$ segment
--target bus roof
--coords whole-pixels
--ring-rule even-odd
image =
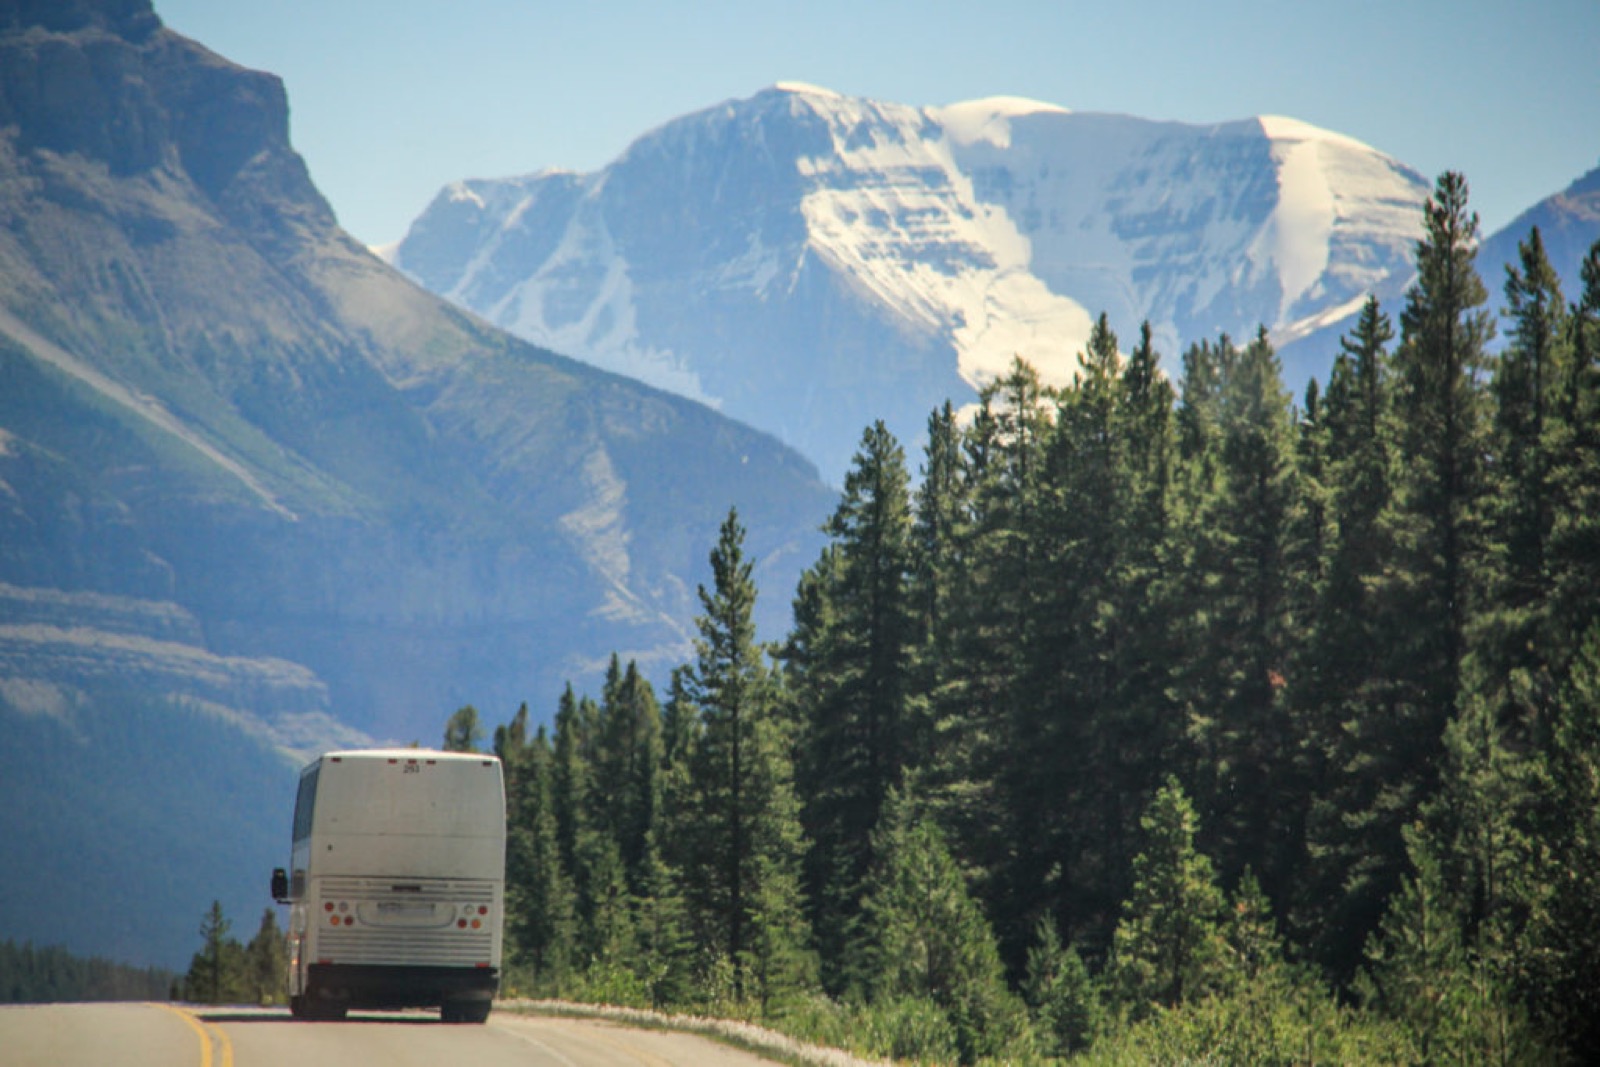
[[[407,760],[424,759],[435,762],[458,761],[479,761],[487,764],[500,762],[493,754],[448,751],[403,747],[366,749],[338,750],[323,753],[319,760]]]

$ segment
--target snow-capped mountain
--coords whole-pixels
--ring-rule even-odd
[[[1286,118],[1268,117],[1204,126],[1081,112],[1029,100],[999,97],[928,109],[878,102],[791,82],[678,119],[642,136],[617,161],[595,173],[546,172],[519,178],[457,182],[442,191],[393,252],[395,263],[431,288],[534,342],[717,406],[796,445],[838,482],[865,425],[880,417],[908,444],[919,437],[929,411],[948,397],[962,403],[1020,355],[1057,383],[1070,378],[1095,316],[1104,310],[1127,346],[1147,319],[1170,367],[1188,343],[1223,332],[1246,337],[1265,324],[1285,344],[1352,313],[1371,289],[1396,290],[1404,283],[1430,185],[1416,172],[1354,140]]]

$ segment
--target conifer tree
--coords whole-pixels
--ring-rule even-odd
[[[913,631],[909,597],[911,515],[904,455],[881,421],[865,431],[838,508],[824,528],[833,543],[803,582],[789,672],[801,711],[802,736],[796,782],[805,799],[803,819],[810,845],[807,865],[814,926],[824,959],[837,959],[854,916],[870,859],[869,840],[888,792],[899,785],[912,753],[909,695]]]
[[[744,529],[731,511],[711,555],[713,588],[701,587],[695,663],[683,675],[684,696],[699,710],[701,727],[690,759],[691,783],[680,831],[685,835],[685,894],[702,944],[732,968],[733,997],[742,1003],[749,996],[767,1008],[811,981],[805,950],[810,937],[804,927],[799,882],[801,843],[786,730],[777,713],[774,680],[755,636],[753,613],[756,591],[743,550]]]
[[[244,950],[244,975],[245,995],[249,1002],[258,1004],[283,1003],[286,998],[286,981],[288,958],[287,948],[283,931],[279,928],[274,910],[269,907],[264,909],[257,931]]]
[[[1600,245],[1599,241],[1589,250],[1580,270],[1585,289],[1568,316],[1567,342],[1559,350],[1564,356],[1557,372],[1556,396],[1546,427],[1552,519],[1547,548],[1548,581],[1547,629],[1538,637],[1556,679],[1563,678],[1582,638],[1600,617]]]
[[[1046,436],[1035,523],[1026,530],[1039,581],[1019,596],[1030,607],[1022,632],[1025,671],[1017,684],[1014,755],[1008,762],[1007,798],[1017,829],[1005,911],[1019,916],[1046,912],[1069,916],[1075,932],[1104,923],[1107,937],[1114,900],[1106,901],[1116,804],[1123,786],[1118,705],[1119,654],[1128,620],[1118,615],[1121,541],[1124,519],[1117,420],[1122,368],[1117,339],[1103,314],[1096,322],[1073,383],[1059,394],[1056,417]],[[1020,939],[1026,932],[1011,927],[1006,933]]]
[[[1382,727],[1392,715],[1393,691],[1385,666],[1389,602],[1377,594],[1384,575],[1394,559],[1389,527],[1382,519],[1391,505],[1393,478],[1392,378],[1387,346],[1395,334],[1377,299],[1369,297],[1334,362],[1321,408],[1330,513],[1327,557],[1301,667],[1292,684],[1293,697],[1305,717],[1308,857],[1290,924],[1297,930],[1316,931],[1317,953],[1339,979],[1348,980],[1358,962],[1361,941],[1377,921],[1383,892],[1362,889],[1388,867],[1370,852],[1364,833],[1377,792],[1395,770],[1388,761],[1404,755],[1377,747]]]
[[[1392,516],[1399,554],[1395,593],[1412,625],[1392,635],[1396,674],[1408,685],[1422,781],[1434,777],[1444,722],[1456,708],[1468,627],[1484,585],[1484,516],[1490,423],[1485,383],[1489,362],[1485,349],[1494,327],[1483,306],[1488,296],[1474,266],[1478,218],[1467,209],[1467,185],[1457,173],[1444,173],[1427,205],[1426,232],[1417,249],[1418,279],[1409,291],[1402,317],[1402,339],[1394,360],[1399,437],[1399,478]]]
[[[959,568],[953,579],[949,617],[950,634],[944,680],[935,696],[935,728],[944,745],[938,757],[943,781],[928,781],[930,802],[960,860],[988,877],[975,890],[994,906],[1006,895],[1009,843],[1016,838],[1015,806],[1006,795],[1028,650],[1041,578],[1033,541],[1041,518],[1040,492],[1044,474],[1043,452],[1053,400],[1034,369],[1017,359],[1008,373],[982,390],[978,409],[962,441],[968,512],[960,531]],[[997,906],[997,913],[1014,914],[1011,909]],[[1008,931],[1025,938],[1026,929]]]
[[[1491,385],[1494,401],[1494,459],[1489,488],[1488,514],[1492,539],[1486,609],[1478,614],[1471,644],[1478,662],[1477,679],[1498,715],[1525,733],[1534,726],[1539,702],[1547,697],[1546,653],[1539,638],[1547,629],[1543,618],[1548,609],[1549,547],[1555,516],[1556,495],[1552,484],[1551,427],[1560,367],[1566,360],[1566,309],[1555,270],[1548,261],[1536,226],[1519,246],[1519,263],[1508,266],[1505,291],[1510,341],[1496,363]]]
[[[1548,899],[1532,913],[1528,939],[1531,998],[1571,1053],[1580,1056],[1600,1045],[1600,624],[1595,624],[1583,635],[1552,705],[1547,761],[1549,779],[1539,840],[1549,851],[1536,872],[1548,878]]]
[[[630,889],[642,886],[646,855],[646,841],[655,824],[661,800],[661,713],[653,689],[632,660],[625,669],[614,654],[608,668],[597,726],[595,773],[606,788],[596,791],[598,826],[616,843]]]
[[[237,940],[229,936],[232,924],[226,917],[219,901],[214,901],[202,919],[199,931],[203,947],[193,957],[184,981],[187,999],[197,1002],[215,1004],[237,1001],[248,995],[246,963],[244,948]]]
[[[971,512],[970,485],[964,451],[964,435],[949,401],[930,415],[920,481],[914,495],[913,545],[909,595],[915,629],[911,692],[915,714],[910,765],[932,809],[948,808],[941,822],[950,828],[960,823],[972,769],[971,733],[964,728],[967,708],[956,696],[961,687],[956,651],[958,636],[957,590],[964,564]]]
[[[1549,1050],[1544,1049],[1503,975],[1476,957],[1464,937],[1465,917],[1462,899],[1451,891],[1437,853],[1419,824],[1412,824],[1404,832],[1414,873],[1404,878],[1378,930],[1367,942],[1367,968],[1356,985],[1366,1002],[1397,1020],[1411,1041],[1416,1063],[1467,1064],[1548,1062]]]
[[[1486,581],[1485,513],[1490,432],[1485,345],[1492,333],[1484,288],[1473,266],[1478,220],[1467,210],[1465,180],[1447,171],[1427,204],[1425,232],[1417,247],[1417,280],[1408,292],[1401,320],[1401,340],[1394,356],[1394,491],[1380,521],[1391,550],[1376,591],[1379,662],[1348,730],[1355,741],[1343,772],[1356,778],[1346,791],[1352,804],[1339,815],[1349,836],[1341,848],[1362,865],[1345,880],[1340,910],[1351,922],[1337,933],[1345,945],[1364,938],[1382,913],[1382,903],[1397,889],[1407,862],[1401,828],[1413,822],[1438,786],[1443,761],[1445,725],[1460,707],[1469,624],[1481,608]]]
[[[1208,857],[1194,849],[1200,820],[1178,780],[1171,777],[1157,792],[1141,821],[1146,844],[1134,861],[1133,888],[1116,931],[1110,968],[1110,981],[1120,1001],[1137,1017],[1157,1006],[1172,1007],[1219,987],[1227,973],[1222,923],[1224,899]]]
[[[1043,1052],[1064,1058],[1088,1047],[1103,1024],[1103,1013],[1096,988],[1081,957],[1072,945],[1063,946],[1054,921],[1047,914],[1037,922],[1034,944],[1029,947],[1023,985],[1023,992],[1045,1046]]]
[[[442,745],[443,751],[468,753],[480,751],[478,747],[483,739],[483,732],[477,708],[467,704],[452,714],[446,725]]]
[[[911,800],[897,793],[887,804],[873,844],[877,862],[868,884],[855,967],[868,989],[881,999],[909,996],[930,1000],[946,1014],[955,1029],[964,1062],[999,1054],[1027,1039],[1023,1007],[1007,987],[996,941],[979,904],[972,896],[940,830],[927,818],[919,817]]]
[[[1299,738],[1285,694],[1291,644],[1288,562],[1291,510],[1297,494],[1292,414],[1275,353],[1263,329],[1242,351],[1222,344],[1215,419],[1215,489],[1196,501],[1198,511],[1193,531],[1195,591],[1193,631],[1198,639],[1186,674],[1192,736],[1197,746],[1195,775],[1216,855],[1226,878],[1235,879],[1247,864],[1259,870],[1272,894],[1280,891],[1298,857],[1299,829],[1290,781]]]
[[[518,785],[509,814],[507,872],[507,933],[518,960],[531,968],[538,987],[550,994],[559,990],[569,975],[578,940],[575,894],[560,844],[556,818],[554,755],[546,730],[542,725],[515,764]]]

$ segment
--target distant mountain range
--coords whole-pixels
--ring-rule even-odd
[[[527,700],[538,718],[550,713],[567,679],[592,691],[612,650],[658,677],[689,655],[697,583],[709,580],[708,553],[731,506],[747,527],[769,633],[784,625],[798,572],[814,560],[834,497],[808,461],[770,437],[687,400],[518,341],[417,287],[341,232],[288,140],[287,101],[278,78],[242,69],[162,27],[148,0],[0,0],[0,744],[9,768],[0,778],[0,935],[169,966],[186,965],[199,916],[215,897],[237,923],[253,925],[266,903],[265,875],[284,855],[295,764],[310,751],[371,738],[437,743],[449,713],[472,702],[492,727]]]
[[[1264,323],[1285,344],[1350,313],[1368,292],[1405,275],[1430,183],[1417,173],[1357,141],[1289,119],[1266,117],[1202,127],[1072,111],[1033,101],[999,98],[928,109],[847,97],[811,86],[786,84],[673,121],[641,137],[603,171],[458,182],[443,190],[392,253],[393,262],[432,289],[516,333],[597,364],[707,401],[796,445],[839,482],[862,428],[882,416],[903,439],[916,440],[930,410],[949,396],[964,401],[1020,354],[1057,383],[1069,380],[1094,318],[1103,310],[1128,344],[1146,319],[1171,367],[1187,342],[1223,331],[1246,337]]]
[[[908,443],[920,438],[929,411],[948,397],[964,401],[1020,354],[1056,383],[1070,380],[1094,316],[1104,311],[1127,347],[1147,320],[1170,371],[1192,341],[1271,330],[1292,388],[1326,374],[1342,333],[1369,292],[1398,314],[1432,182],[1397,160],[1340,134],[1278,116],[1199,126],[1074,111],[1035,101],[1001,97],[925,109],[847,96],[804,84],[781,84],[675,120],[642,135],[612,164],[590,175],[558,171],[447,185],[387,256],[428,288],[529,340],[714,405],[797,446],[839,485],[863,426],[880,417]],[[1502,275],[1487,248],[1485,278],[1497,293]]]
[[[1503,303],[1505,266],[1519,263],[1518,243],[1525,241],[1533,228],[1538,227],[1547,255],[1561,278],[1564,296],[1571,302],[1582,294],[1581,265],[1589,250],[1600,237],[1600,165],[1560,191],[1546,198],[1518,216],[1508,225],[1488,237],[1481,246],[1478,258],[1479,269],[1497,307]]]

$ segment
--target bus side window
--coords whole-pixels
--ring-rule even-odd
[[[320,767],[320,763],[302,776],[299,783],[294,815],[292,841],[298,842],[310,837],[312,826]]]

